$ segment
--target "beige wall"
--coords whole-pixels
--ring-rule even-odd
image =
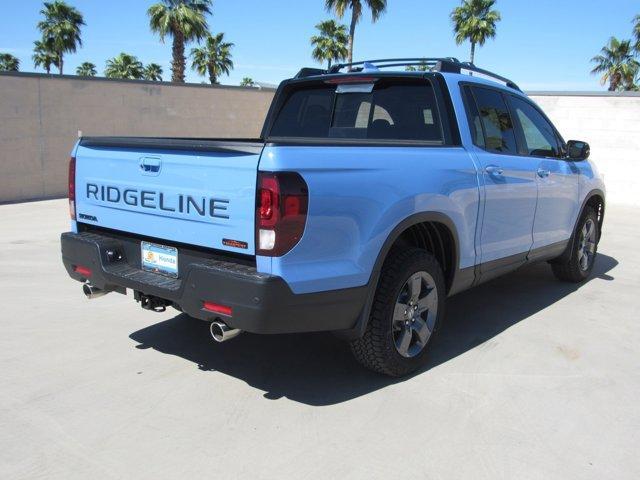
[[[193,137],[258,137],[273,94],[273,90],[198,86],[179,86],[154,83],[83,79],[40,75],[13,75],[1,74],[0,79],[0,202],[14,201],[67,195],[67,164],[70,152],[80,131],[85,135],[172,136]]]
[[[73,77],[59,78],[55,76],[0,74],[0,202],[17,201],[66,195],[68,156],[80,129],[84,135],[182,136],[189,137],[257,137],[273,94],[271,90],[224,88],[100,80],[84,80]],[[580,94],[532,94],[531,97],[545,110],[566,139],[587,140],[592,148],[592,157],[605,177],[610,202],[640,205],[640,95]]]

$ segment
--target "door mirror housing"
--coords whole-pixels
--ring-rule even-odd
[[[572,160],[580,161],[588,159],[590,155],[590,147],[587,142],[574,140],[567,141],[567,159]]]

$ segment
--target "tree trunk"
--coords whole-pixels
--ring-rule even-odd
[[[185,56],[185,48],[184,35],[180,30],[176,30],[173,40],[172,55],[172,82],[179,83],[185,83],[185,65],[186,61]]]
[[[217,78],[214,71],[213,66],[209,65],[208,68],[208,73],[211,86],[217,84]]]
[[[352,16],[350,26],[349,36],[348,43],[348,63],[353,63],[353,52],[354,46],[355,30],[358,19],[356,14],[355,9],[352,8]],[[348,68],[351,70],[351,67]]]
[[[330,70],[332,65],[332,62],[330,58],[328,60],[328,70]]]
[[[58,63],[59,70],[59,74],[62,75],[63,73],[63,66],[64,64],[63,57],[64,56],[60,55],[59,60],[59,65]]]
[[[621,78],[620,74],[616,73],[610,76],[610,85],[608,90],[611,91],[616,91],[620,82]]]
[[[475,54],[475,46],[476,46],[475,42],[471,42],[471,48],[470,63],[473,64],[474,64]]]

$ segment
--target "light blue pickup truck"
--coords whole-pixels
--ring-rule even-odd
[[[211,139],[95,137],[81,138],[72,153],[69,171],[70,232],[62,234],[62,258],[70,277],[83,283],[84,294],[90,298],[130,289],[143,308],[162,312],[169,306],[209,323],[215,340],[226,341],[244,331],[261,334],[331,331],[350,342],[355,357],[369,369],[396,377],[421,367],[445,315],[445,298],[532,262],[548,261],[558,279],[574,282],[586,280],[593,267],[605,212],[605,187],[594,165],[588,161],[589,145],[580,141],[565,141],[543,112],[510,80],[452,58],[379,60],[336,65],[329,70],[305,69],[279,86],[259,139]]]

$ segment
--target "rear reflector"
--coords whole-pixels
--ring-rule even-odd
[[[75,188],[76,166],[76,161],[75,157],[71,157],[69,162],[68,177],[68,188],[69,210],[70,216],[72,220],[76,220],[75,195]]]
[[[77,265],[73,267],[73,270],[77,273],[85,277],[89,277],[92,275],[92,271],[88,268],[83,266]]]
[[[207,301],[203,302],[203,309],[211,312],[229,316],[232,316],[232,308],[227,306],[222,305],[212,302],[206,302]]]

